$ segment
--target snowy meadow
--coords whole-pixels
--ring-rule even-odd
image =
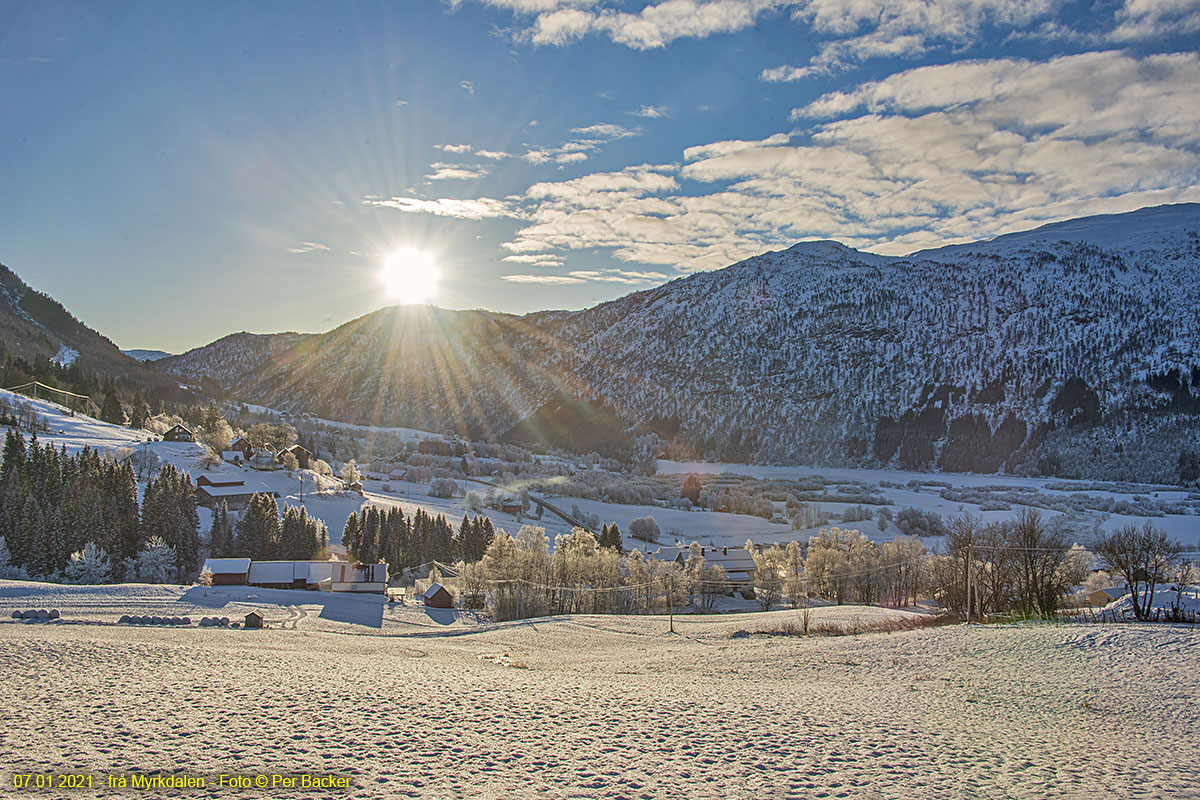
[[[571,616],[493,624],[466,612],[274,590],[135,586],[69,587],[7,582],[0,584],[0,659],[12,692],[0,711],[3,781],[20,772],[185,772],[191,775],[298,773],[348,775],[350,788],[333,792],[278,791],[270,796],[566,798],[1035,798],[1058,797],[1188,798],[1200,796],[1194,733],[1200,726],[1200,630],[1164,625],[1034,624],[948,627],[825,638],[757,634],[795,621],[795,611],[675,619],[674,634],[663,617]],[[265,614],[268,630],[200,629],[194,620],[203,613],[236,617],[251,608]],[[194,616],[191,627],[163,628],[112,625],[118,611]],[[894,612],[862,607],[813,609],[824,622],[861,621]],[[9,621],[9,608],[58,607],[62,621],[37,623]],[[192,796],[264,796],[208,786]],[[128,796],[101,788],[69,796]]]

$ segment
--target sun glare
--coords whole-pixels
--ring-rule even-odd
[[[417,304],[430,302],[436,294],[440,270],[432,254],[413,248],[402,248],[393,252],[385,258],[381,270],[380,276],[386,292],[391,299],[403,304]]]

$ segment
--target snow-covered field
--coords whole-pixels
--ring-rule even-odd
[[[589,798],[1200,798],[1195,731],[1200,729],[1200,630],[1164,625],[1070,625],[958,626],[841,638],[730,635],[795,622],[796,611],[716,617],[676,617],[673,635],[662,617],[566,617],[497,625],[413,606],[384,608],[378,599],[226,588],[210,590],[136,586],[95,588],[0,583],[0,607],[58,607],[65,620],[57,623],[0,622],[0,659],[7,689],[0,710],[0,782],[21,771],[185,771],[192,775],[298,773],[348,775],[352,786],[339,792],[188,790],[190,796]],[[264,631],[88,625],[127,612],[232,616],[251,606],[264,611],[273,628]],[[320,603],[383,614],[380,626],[314,614]],[[896,612],[834,607],[813,612],[837,616]],[[69,796],[128,796],[95,789]]]
[[[1015,504],[1007,511],[984,510],[974,503],[949,501],[940,497],[941,483],[960,489],[1006,486],[1035,491],[1053,497],[1065,498],[1079,491],[1095,497],[1129,501],[1139,494],[1167,502],[1177,502],[1187,498],[1188,492],[1156,486],[1123,487],[1112,485],[1104,489],[1063,489],[1047,487],[1075,484],[1090,485],[1094,482],[1069,481],[1059,478],[1033,478],[999,475],[948,473],[925,473],[896,470],[822,467],[753,465],[707,462],[682,462],[659,460],[656,465],[661,474],[723,474],[747,476],[763,479],[797,479],[819,475],[829,481],[861,482],[880,487],[879,492],[893,504],[893,511],[906,507],[935,512],[945,517],[965,511],[991,521],[1006,520],[1019,512],[1020,506]],[[1141,517],[1118,514],[1096,515],[1101,531],[1109,531],[1130,523],[1139,524],[1149,520],[1186,545],[1200,545],[1200,517],[1188,515]],[[849,525],[859,527],[872,538],[890,539],[898,532],[893,525],[882,538],[873,523],[863,522]],[[846,504],[822,503],[824,509],[839,511]],[[911,481],[931,482],[924,487],[908,488]],[[1059,516],[1059,512],[1044,510],[1047,517]]]

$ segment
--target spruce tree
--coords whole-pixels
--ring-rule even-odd
[[[119,425],[124,425],[127,419],[125,413],[122,408],[119,397],[114,387],[107,392],[102,403],[100,414],[100,420]]]

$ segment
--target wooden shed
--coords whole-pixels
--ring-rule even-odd
[[[453,607],[453,598],[449,591],[442,585],[435,582],[426,589],[422,596],[425,605],[430,607],[448,609]]]
[[[244,627],[248,629],[260,629],[264,627],[264,618],[262,614],[256,611],[252,611],[245,615],[244,623]]]

